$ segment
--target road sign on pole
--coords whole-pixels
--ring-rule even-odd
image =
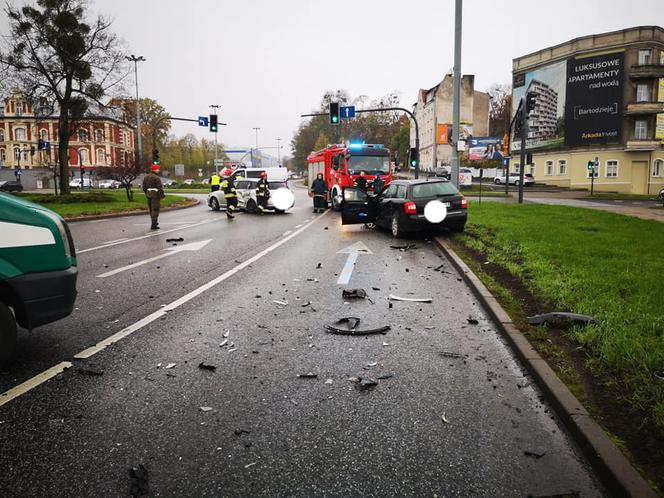
[[[341,106],[340,109],[340,113],[341,119],[350,119],[355,118],[355,106]]]
[[[208,127],[209,125],[209,118],[206,116],[199,116],[198,119],[198,125],[202,127]]]
[[[215,167],[223,167],[224,163],[224,160],[219,158],[215,159],[214,159],[213,163]]]
[[[175,175],[178,176],[184,176],[185,173],[184,164],[176,164],[174,165],[175,171]]]

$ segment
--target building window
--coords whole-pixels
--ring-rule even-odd
[[[635,128],[634,135],[635,139],[640,140],[647,139],[648,128],[647,124],[648,124],[646,120],[635,120]]]
[[[638,64],[641,65],[646,65],[651,64],[652,49],[640,49],[638,55]]]
[[[26,139],[26,130],[23,128],[17,128],[14,130],[15,140],[18,141],[25,141]]]
[[[46,129],[41,129],[39,133],[40,138],[44,141],[48,141],[48,130]]]
[[[515,173],[519,173],[520,171],[520,164],[516,163],[514,166],[514,171]]]
[[[567,173],[567,165],[566,160],[558,160],[558,174],[561,175],[566,175]]]
[[[535,166],[536,166],[534,162],[529,165],[529,174],[533,176],[534,178],[535,174]]]
[[[89,163],[89,154],[87,149],[79,149],[78,154],[79,152],[79,156],[80,164],[84,165]]]
[[[88,135],[87,131],[83,129],[79,129],[78,134],[78,138],[79,142],[84,142],[88,141]]]
[[[553,161],[546,161],[545,175],[549,176],[553,175]]]
[[[4,129],[0,129],[0,142],[4,142],[5,140],[5,136]]]
[[[19,148],[15,148],[14,151],[14,159],[18,161],[20,161],[21,157],[21,152]]]
[[[653,164],[652,175],[654,177],[660,177],[662,174],[663,169],[664,171],[664,161],[661,159],[656,159]]]
[[[644,83],[637,84],[636,99],[637,102],[650,102],[650,89],[649,85]]]
[[[102,149],[98,149],[97,152],[97,163],[103,165],[105,164],[105,151]]]
[[[6,150],[3,148],[1,148],[0,151],[0,161],[2,162],[6,161]],[[653,176],[655,176],[654,174]]]
[[[21,116],[23,112],[23,104],[22,102],[18,102],[17,101],[15,110],[16,109],[15,113],[17,116]]]
[[[618,176],[618,161],[614,160],[610,160],[606,162],[606,170],[605,174],[607,178],[614,178]]]
[[[104,140],[104,135],[102,130],[98,129],[95,133],[95,138],[96,142],[103,142]]]

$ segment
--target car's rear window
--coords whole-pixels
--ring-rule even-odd
[[[268,185],[270,189],[276,189],[283,188],[287,188],[287,184],[284,182],[268,182]]]
[[[416,199],[421,198],[426,198],[440,196],[457,194],[457,190],[451,183],[443,182],[433,182],[431,183],[426,183],[414,185],[412,189],[412,198]]]

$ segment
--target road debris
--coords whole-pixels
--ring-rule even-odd
[[[167,369],[171,369],[175,367],[176,365],[176,363],[170,363],[168,364],[163,368]]]
[[[391,378],[395,375],[391,374],[384,374],[382,375],[377,377],[377,380],[386,380]]]
[[[287,306],[289,302],[277,300],[273,300],[273,303],[284,306]]]
[[[311,372],[307,372],[309,373],[298,374],[297,377],[300,378],[317,378],[318,376],[318,374]]]
[[[253,467],[252,466],[256,465],[257,462],[251,462],[251,463],[244,465],[245,470],[247,468]]]
[[[133,497],[148,496],[149,492],[148,470],[141,464],[137,466],[129,469],[130,481],[130,495]]]
[[[368,389],[369,388],[374,387],[379,383],[375,380],[370,378],[364,378],[366,379],[361,379],[359,386],[364,389]]]
[[[478,325],[479,323],[479,321],[478,320],[473,318],[469,316],[467,319],[467,323],[473,325]]]
[[[103,375],[104,371],[92,368],[79,368],[78,371],[79,374],[91,376],[99,376]]]
[[[183,242],[184,240],[184,238],[183,237],[180,237],[176,238],[168,238],[167,237],[166,242]]]
[[[458,359],[462,359],[467,357],[467,355],[464,355],[457,353],[446,351],[442,351],[438,354],[442,357],[453,358]]]
[[[198,409],[202,412],[208,412],[213,410],[213,408],[211,407],[206,406],[202,406]]]
[[[358,330],[357,327],[360,322],[360,318],[354,317],[345,317],[340,319],[332,325],[325,325],[325,328],[328,333],[344,335],[368,335],[387,332],[390,328],[389,326],[384,326],[372,329]],[[343,325],[346,324],[349,328],[341,328],[337,325]]]
[[[225,338],[229,337],[230,331],[231,330],[227,330],[223,335],[224,339]]]
[[[372,287],[372,290],[375,291],[380,291],[381,289],[377,287]]]
[[[394,345],[390,343],[388,343],[384,341],[382,344],[383,347],[389,347]]]
[[[416,244],[407,244],[405,245],[390,245],[390,248],[398,250],[402,252],[417,248]]]
[[[197,368],[210,371],[215,371],[217,367],[215,365],[209,364],[204,363],[206,362],[200,362]]]
[[[365,290],[361,288],[355,289],[344,289],[342,292],[342,297],[345,299],[364,299],[368,296]]]
[[[219,347],[223,347],[228,343],[228,339],[224,339],[219,345]]]
[[[250,434],[250,431],[245,429],[240,428],[234,430],[234,434],[237,436],[241,436],[243,434]]]
[[[567,312],[549,312],[547,313],[541,314],[528,317],[529,324],[534,325],[540,325],[549,322],[554,322],[558,320],[568,320],[586,323],[595,324],[597,323],[596,319],[591,316],[582,314]]]
[[[313,303],[310,300],[300,306],[303,307],[307,307],[311,305]]]
[[[430,303],[434,300],[431,298],[407,298],[401,297],[391,294],[387,297],[391,301],[417,302],[420,303]]]
[[[369,367],[373,367],[377,366],[378,362],[371,362],[366,365]]]
[[[326,378],[325,384],[333,384],[333,379],[329,378],[327,380]]]
[[[442,416],[441,414],[441,419],[445,424],[449,424],[450,423],[446,416],[446,412],[443,412]]]
[[[322,263],[320,262],[318,262],[316,268],[317,269],[322,269]]]
[[[540,453],[533,452],[526,450],[523,455],[532,457],[536,459],[539,459],[545,456],[546,454],[546,452]]]

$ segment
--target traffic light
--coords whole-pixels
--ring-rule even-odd
[[[210,114],[212,115],[209,115],[209,128],[210,132],[212,132],[216,133],[218,130],[218,115],[214,114]]]
[[[589,160],[587,164],[587,169],[592,171],[594,168],[595,164],[593,160]]]
[[[519,109],[515,117],[514,124],[514,133],[516,137],[520,137],[522,129],[523,113],[523,109]]]
[[[531,111],[535,109],[537,102],[537,96],[536,92],[531,91],[527,93],[526,98],[526,114],[529,115]]]
[[[417,148],[411,148],[410,151],[410,164],[413,168],[417,168],[417,167],[419,163],[419,152]]]
[[[157,148],[154,148],[152,151],[152,163],[155,164],[160,164],[159,152]]]
[[[335,103],[331,102],[329,105],[329,116],[330,124],[334,125],[338,125],[340,121],[340,114],[339,103]]]

